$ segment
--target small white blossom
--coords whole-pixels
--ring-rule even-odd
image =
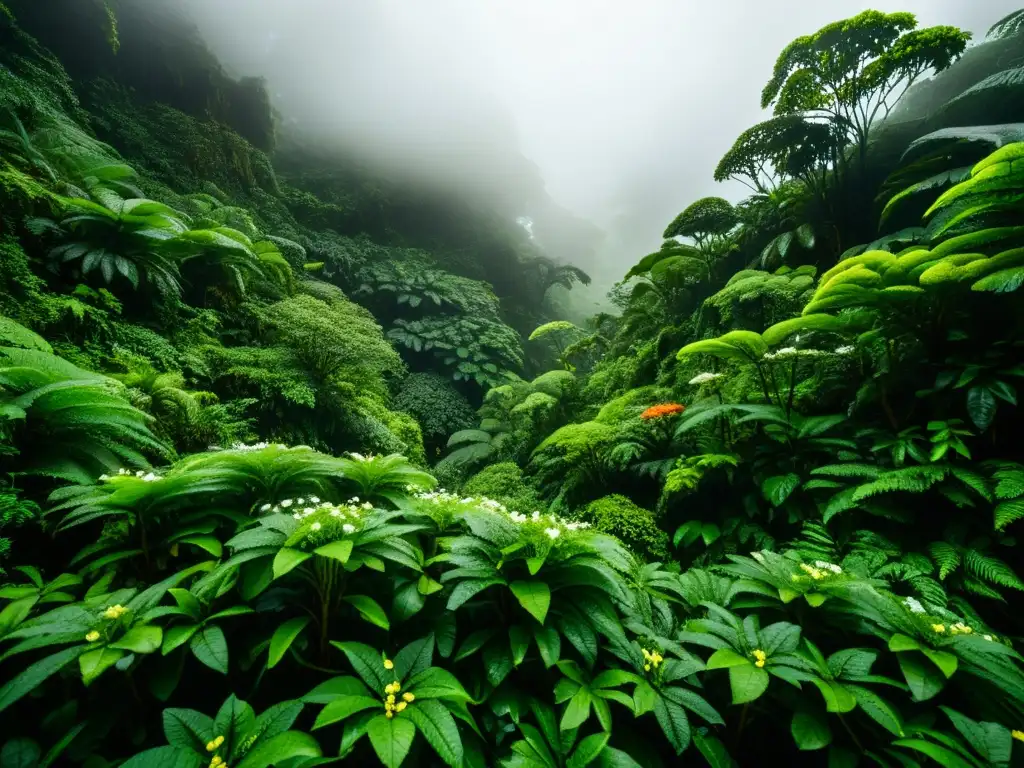
[[[302,515],[299,513],[294,513],[292,516],[293,518],[297,520],[301,520],[302,519]]]
[[[293,500],[289,499],[285,499],[280,502],[280,506],[283,508],[287,509],[288,508],[293,504]]]
[[[558,528],[546,528],[544,532],[548,536],[552,539],[555,539],[559,537],[562,531]]]
[[[993,640],[993,636],[986,634],[982,637],[987,641],[991,641]]]
[[[100,482],[104,482],[110,479],[108,475],[104,474],[100,476],[99,477],[98,479]]]
[[[343,531],[347,534],[351,534],[356,530],[354,525],[350,524],[351,523],[347,523],[342,526]]]
[[[837,575],[842,573],[842,570],[840,566],[820,560],[815,562],[815,566],[820,569],[824,570],[828,570]]]
[[[374,507],[372,503],[368,502],[364,502],[361,506],[363,509],[368,510],[372,510]]]
[[[842,355],[849,354],[854,351],[855,347],[853,346],[847,345],[845,346],[841,346],[835,349],[835,353]]]
[[[706,372],[699,374],[689,381],[689,385],[699,385],[720,378],[723,374],[719,373]]]
[[[311,496],[309,500],[310,502],[315,504],[319,504],[321,500],[317,497],[315,496]]]
[[[919,601],[913,597],[907,597],[902,601],[905,605],[912,613],[919,614],[927,613],[925,609]]]
[[[358,504],[360,501],[359,497],[352,497],[347,503],[351,505]]]
[[[267,503],[261,506],[260,511],[265,512],[270,510],[271,508],[271,504]]]
[[[330,511],[330,516],[337,518],[337,517],[341,517],[342,513],[340,509],[335,508]]]
[[[302,510],[302,511],[304,515],[310,515],[314,513],[315,509],[311,507],[307,507]],[[298,501],[301,503],[301,500]]]
[[[533,511],[531,515],[531,519],[534,521],[539,521],[540,517],[540,512],[538,511]]]
[[[152,472],[146,474],[142,477],[143,481],[148,482],[152,482],[160,478]]]
[[[305,504],[305,499],[303,498],[299,498],[295,500],[296,503],[300,505]]]
[[[144,471],[140,470],[135,472],[135,476],[139,478],[143,477],[144,473]]]
[[[320,522],[315,522],[309,527],[313,531],[318,531],[320,530],[322,526]]]

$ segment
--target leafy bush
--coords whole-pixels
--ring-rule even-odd
[[[394,402],[394,409],[409,413],[419,422],[428,451],[432,456],[436,454],[451,434],[471,427],[475,421],[475,413],[468,400],[454,388],[448,379],[435,373],[412,373],[403,381]]]
[[[612,535],[619,539],[638,555],[648,560],[663,560],[668,554],[668,535],[659,528],[651,512],[641,508],[624,496],[613,494],[591,502],[579,514],[581,519],[593,525],[596,530]]]
[[[514,462],[502,462],[489,465],[468,479],[462,486],[462,492],[467,495],[494,499],[512,510],[526,512],[543,509],[545,505],[524,477],[521,469]]]

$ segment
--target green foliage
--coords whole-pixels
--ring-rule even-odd
[[[615,494],[591,502],[579,513],[582,520],[592,524],[595,530],[612,535],[619,539],[644,560],[657,561],[664,559],[668,554],[668,535],[659,528],[652,513],[639,507],[626,497]]]
[[[435,373],[413,373],[403,381],[394,403],[395,409],[409,413],[419,422],[424,438],[432,454],[444,443],[451,434],[471,427],[475,421],[475,414],[468,400],[452,386],[449,380]]]
[[[543,509],[544,505],[535,491],[524,477],[521,469],[514,462],[501,462],[490,464],[467,480],[462,487],[462,492],[469,496],[489,498],[494,499],[512,510],[526,512]]]
[[[727,234],[738,223],[739,219],[732,205],[722,198],[710,197],[696,201],[676,217],[663,234],[664,239],[679,237],[693,238],[701,246],[711,238]]]
[[[0,747],[0,763],[257,768],[348,760],[351,764],[556,767],[712,764],[1007,765],[1024,710],[1024,664],[1016,649],[1024,463],[1019,446],[1020,311],[1010,294],[1020,286],[1021,131],[991,104],[1017,88],[1012,51],[984,73],[962,54],[967,35],[947,26],[918,31],[910,14],[867,12],[792,43],[763,96],[777,114],[742,135],[715,174],[748,182],[756,195],[734,207],[717,197],[697,201],[670,225],[663,248],[640,259],[610,295],[620,313],[569,323],[547,293],[590,278],[548,256],[507,218],[428,198],[289,141],[274,156],[289,182],[223,118],[261,88],[217,89],[225,77],[183,39],[205,81],[199,85],[136,22],[96,0],[65,20],[126,54],[145,47],[154,82],[181,79],[171,92],[199,118],[131,92],[136,60],[98,69],[112,79],[73,84],[57,60],[6,17],[0,64],[0,199],[6,215],[0,249],[0,389],[5,419],[0,456],[8,482],[0,492],[0,710],[20,731]],[[879,125],[901,92],[929,71],[943,71],[931,117]],[[1014,39],[1018,24],[1010,15],[992,33]],[[269,105],[259,101],[254,127],[270,123]]]

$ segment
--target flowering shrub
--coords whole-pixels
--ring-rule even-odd
[[[641,413],[641,419],[646,421],[656,419],[677,415],[685,412],[685,406],[674,403],[668,403],[651,406]]]

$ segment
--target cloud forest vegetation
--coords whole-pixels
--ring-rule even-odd
[[[867,11],[796,38],[761,77],[767,120],[741,133],[714,175],[748,185],[748,198],[684,200],[655,253],[633,254],[609,297],[615,310],[583,320],[563,312],[565,291],[591,280],[582,269],[544,251],[515,221],[375,175],[349,157],[325,157],[275,117],[263,82],[230,78],[188,23],[158,18],[139,0],[3,1],[0,24],[0,767],[302,768],[326,764],[545,768],[772,765],[993,768],[1024,764],[1024,582],[1016,545],[1024,524],[1024,451],[1018,399],[1024,376],[1024,10],[996,22],[983,41],[951,26],[920,28],[913,14]]]

